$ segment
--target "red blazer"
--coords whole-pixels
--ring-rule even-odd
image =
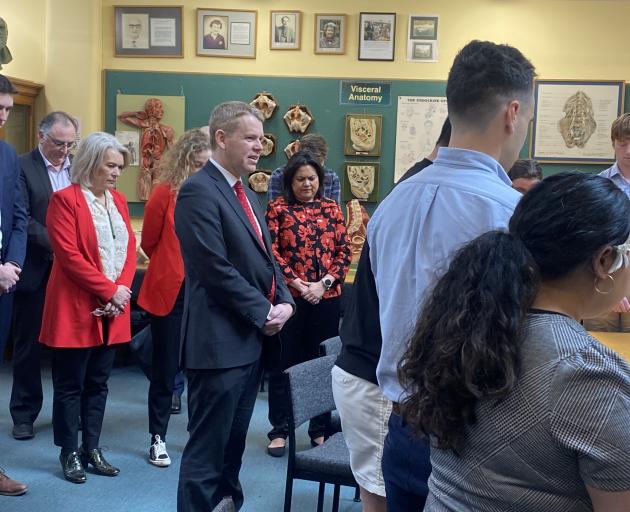
[[[115,190],[111,190],[115,205],[126,223],[129,234],[126,262],[118,280],[114,283],[103,274],[98,248],[98,244],[91,213],[80,186],[75,184],[53,194],[48,207],[46,222],[54,257],[51,274],[48,282],[40,338],[40,343],[57,348],[82,348],[98,346],[104,344],[101,318],[90,314],[94,309],[110,300],[119,285],[131,286],[136,262],[135,239],[130,224],[129,212],[124,196]],[[109,345],[130,341],[130,306],[121,315],[109,319]]]
[[[164,316],[170,313],[174,305],[184,279],[184,266],[179,243],[174,226],[174,212],[176,200],[176,195],[168,184],[159,184],[154,189],[145,207],[141,241],[141,247],[150,259],[149,265],[142,283],[138,298],[138,305],[153,315]]]

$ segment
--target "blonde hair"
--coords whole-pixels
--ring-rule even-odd
[[[77,152],[72,162],[70,169],[70,181],[83,187],[90,188],[92,185],[92,180],[94,173],[103,162],[107,151],[111,150],[119,152],[123,157],[123,168],[127,167],[130,160],[129,150],[119,142],[115,137],[108,133],[102,132],[94,132],[82,140],[79,144]]]
[[[159,182],[170,185],[171,189],[177,193],[182,183],[198,169],[193,164],[196,155],[203,151],[210,150],[210,141],[208,135],[203,131],[199,129],[193,129],[185,132],[165,154],[160,161],[159,178]]]

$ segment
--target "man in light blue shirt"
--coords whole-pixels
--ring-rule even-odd
[[[611,180],[630,198],[630,113],[624,113],[615,120],[611,127],[611,139],[616,161],[614,165],[599,174]],[[626,297],[614,310],[607,314],[597,318],[584,320],[584,326],[589,330],[597,331],[630,332],[630,303]]]
[[[378,294],[380,321],[383,343],[376,374],[382,391],[394,404],[384,448],[382,465],[386,489],[388,510],[404,511],[421,510],[427,493],[427,482],[430,472],[428,440],[415,437],[399,413],[398,405],[406,395],[398,380],[396,372],[419,312],[437,278],[446,270],[455,250],[485,232],[506,226],[521,195],[513,189],[505,171],[513,165],[523,144],[533,112],[533,82],[535,74],[532,64],[514,47],[473,40],[456,57],[449,75],[446,92],[452,131],[449,148],[440,148],[436,161],[420,173],[398,185],[381,204],[368,224],[369,256]]]

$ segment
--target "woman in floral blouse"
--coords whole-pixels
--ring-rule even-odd
[[[273,252],[296,303],[296,312],[281,331],[282,359],[280,366],[270,373],[269,390],[269,420],[273,427],[268,436],[270,440],[267,453],[277,457],[284,455],[288,426],[288,396],[281,370],[319,356],[319,343],[337,335],[340,315],[340,298],[343,282],[351,260],[350,249],[346,242],[344,218],[340,206],[333,200],[322,197],[323,183],[323,169],[310,153],[301,151],[291,157],[284,170],[284,195],[268,204],[266,216],[272,239]],[[322,444],[329,418],[324,415],[310,420],[309,435],[313,445]]]

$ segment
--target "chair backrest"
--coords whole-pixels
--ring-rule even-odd
[[[342,348],[342,344],[340,336],[336,336],[323,341],[320,344],[320,349],[321,355],[339,355]]]
[[[328,355],[304,362],[285,370],[288,379],[292,413],[293,427],[296,428],[315,416],[331,411],[336,408],[333,396],[331,372],[337,358],[337,355]]]

